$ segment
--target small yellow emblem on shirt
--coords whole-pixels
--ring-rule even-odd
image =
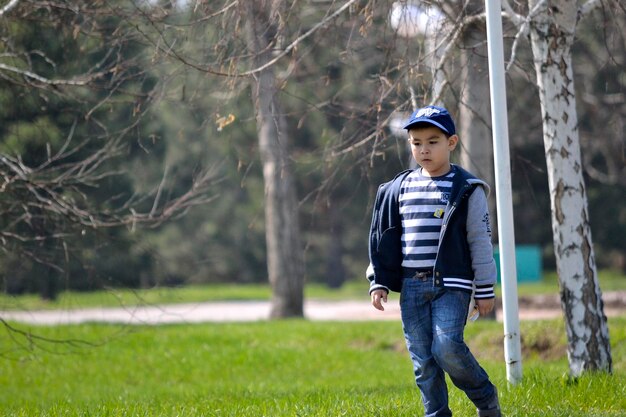
[[[442,217],[444,213],[444,209],[440,208],[437,208],[434,213],[434,217],[439,218],[441,218]]]

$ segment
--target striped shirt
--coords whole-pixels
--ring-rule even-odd
[[[432,268],[435,264],[444,211],[449,199],[455,173],[454,169],[444,176],[436,177],[429,177],[422,175],[422,169],[417,169],[408,175],[402,182],[399,200],[399,207],[402,226],[402,249],[403,257],[402,266],[408,268]]]

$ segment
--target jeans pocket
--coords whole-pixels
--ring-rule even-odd
[[[443,291],[433,304],[433,322],[438,332],[450,332],[461,331],[465,327],[467,315],[471,294],[463,291],[448,290],[444,289]]]

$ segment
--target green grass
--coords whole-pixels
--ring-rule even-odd
[[[300,319],[268,322],[127,327],[115,325],[89,325],[46,327],[15,325],[18,329],[50,340],[40,339],[4,329],[0,341],[0,407],[3,416],[69,417],[74,416],[249,416],[253,417],[308,416],[379,416],[398,417],[423,415],[419,394],[413,384],[411,365],[404,347],[400,322],[311,322]],[[507,383],[502,351],[502,329],[500,324],[489,321],[472,323],[465,332],[468,342],[500,391],[505,416],[540,416],[553,417],[622,416],[626,414],[626,317],[609,319],[614,362],[614,375],[594,374],[573,380],[567,376],[567,362],[564,352],[565,337],[561,320],[522,322],[522,336],[524,340],[524,380],[513,387]],[[450,386],[450,404],[457,417],[476,416],[473,407],[459,390]]]
[[[0,310],[24,309],[28,310],[51,309],[66,309],[101,306],[128,306],[142,304],[159,304],[212,301],[243,300],[270,300],[271,290],[268,284],[212,284],[210,285],[194,285],[175,288],[163,287],[142,290],[112,289],[85,293],[69,291],[63,291],[55,301],[42,300],[37,295],[27,295],[15,297],[0,293]],[[330,289],[322,284],[310,283],[305,286],[305,298],[310,299],[343,300],[348,299],[366,299],[368,287],[366,280],[349,280],[341,289]],[[520,296],[528,295],[558,293],[558,283],[556,273],[548,271],[541,282],[533,283],[519,283],[518,292]],[[602,291],[626,290],[626,276],[618,272],[610,271],[599,271],[599,277]],[[498,285],[497,289],[499,297],[501,289]],[[392,298],[398,294],[392,294]]]

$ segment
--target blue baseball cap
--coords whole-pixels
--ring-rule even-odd
[[[425,123],[433,125],[437,127],[450,136],[456,133],[455,125],[449,113],[445,108],[436,106],[425,106],[425,107],[415,110],[412,114],[410,118],[405,124],[403,128],[409,130],[416,124]]]

